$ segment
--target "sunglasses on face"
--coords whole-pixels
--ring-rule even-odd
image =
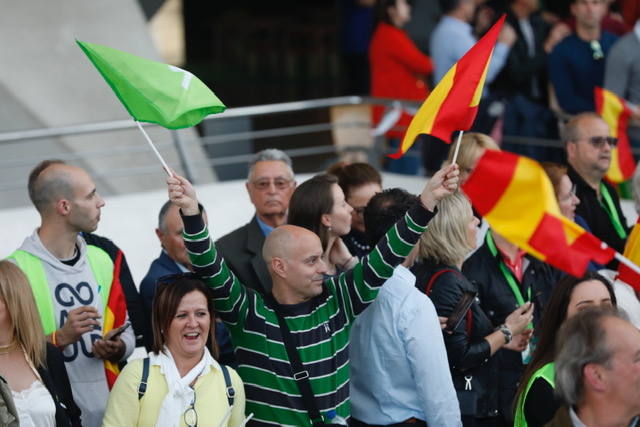
[[[613,148],[617,146],[618,140],[617,138],[608,136],[595,136],[588,139],[588,141],[596,148],[601,148],[606,144],[604,143],[608,143],[611,148]]]

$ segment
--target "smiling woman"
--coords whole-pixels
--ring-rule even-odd
[[[154,336],[153,350],[147,359],[135,361],[127,365],[119,377],[110,396],[103,426],[176,426],[180,425],[195,426],[242,426],[245,405],[243,384],[236,372],[216,362],[217,350],[215,346],[215,321],[210,290],[193,274],[179,274],[159,278],[153,305],[152,319]],[[227,393],[229,385],[236,393]]]

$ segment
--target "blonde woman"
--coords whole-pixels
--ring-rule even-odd
[[[0,261],[0,375],[6,380],[11,392],[21,427],[81,426],[79,409],[73,400],[72,393],[63,359],[59,350],[45,340],[43,329],[30,286],[22,271],[10,261]]]
[[[455,388],[458,392],[464,426],[475,426],[478,418],[483,418],[483,426],[498,422],[497,415],[498,403],[496,394],[497,386],[494,358],[495,353],[502,348],[513,348],[519,344],[509,338],[522,333],[532,318],[532,304],[527,304],[517,309],[506,318],[505,323],[496,330],[476,299],[463,317],[461,322],[453,331],[444,331],[444,339]],[[429,295],[440,317],[449,317],[465,293],[476,293],[477,289],[461,272],[461,267],[466,255],[475,245],[478,220],[473,215],[470,203],[462,193],[455,193],[442,199],[438,206],[438,214],[432,220],[420,239],[418,261],[413,269],[418,287]]]

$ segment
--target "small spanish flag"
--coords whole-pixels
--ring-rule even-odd
[[[596,86],[594,90],[595,98],[596,112],[606,121],[610,128],[610,135],[614,137],[618,138],[618,145],[611,150],[611,162],[610,167],[606,175],[607,180],[617,184],[625,181],[632,177],[635,169],[635,162],[633,158],[627,133],[627,127],[631,112],[626,104],[625,100],[619,97],[614,92]]]
[[[615,251],[578,225],[561,214],[551,182],[541,166],[534,160],[507,152],[486,150],[473,173],[462,188],[476,209],[489,223],[492,229],[517,246],[539,259],[578,278],[585,273],[590,261],[605,264],[614,257]]]
[[[490,29],[445,75],[424,102],[412,120],[408,128],[398,151],[388,156],[395,159],[402,157],[412,145],[419,134],[430,134],[450,144],[452,133],[457,130],[467,130],[471,127],[476,116],[493,50],[498,36],[505,20],[504,14]]]
[[[640,265],[640,219],[639,217],[629,236],[626,243],[623,256],[627,258],[636,265]],[[622,263],[620,263],[618,269],[619,274],[618,279],[632,286],[636,292],[640,292],[640,275]]]
[[[111,285],[106,307],[105,308],[103,328],[103,333],[106,334],[113,329],[121,326],[125,324],[127,313],[127,309],[125,296],[120,281],[120,271],[123,260],[123,255],[122,251],[118,251],[114,264],[113,280]],[[118,364],[105,359],[104,363],[106,376],[109,389],[112,388],[120,372]]]

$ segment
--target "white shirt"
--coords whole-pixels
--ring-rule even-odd
[[[56,409],[52,396],[43,384],[39,380],[35,380],[30,387],[20,392],[16,392],[12,390],[13,397],[19,419],[19,425],[22,427],[56,427],[55,415]]]

